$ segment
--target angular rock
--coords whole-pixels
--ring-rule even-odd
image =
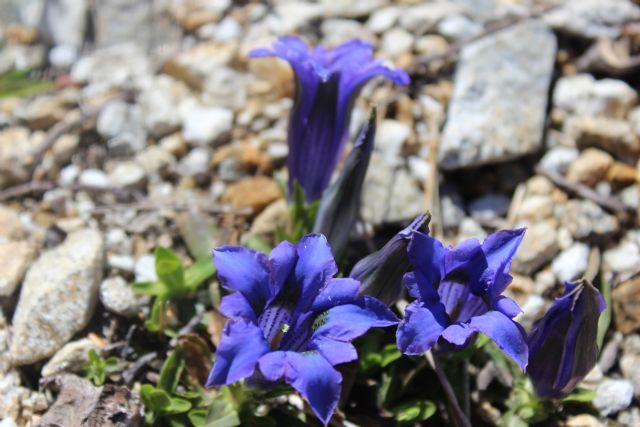
[[[4,297],[11,296],[21,281],[28,267],[36,252],[34,245],[26,241],[0,243],[0,297]]]
[[[0,242],[22,239],[26,237],[26,231],[20,220],[18,212],[5,206],[0,204]]]
[[[471,217],[480,222],[486,222],[494,220],[500,217],[504,217],[507,213],[511,202],[510,198],[501,193],[490,193],[474,199],[469,203],[467,207]]]
[[[143,183],[146,177],[144,168],[136,161],[124,161],[116,164],[112,171],[109,174],[109,180],[114,186],[125,187],[138,186]]]
[[[640,153],[640,139],[635,135],[630,125],[627,121],[602,117],[571,117],[564,123],[564,131],[575,139],[578,148],[595,147],[600,148],[617,157],[624,158],[635,159]]]
[[[619,362],[621,370],[625,378],[629,380],[633,384],[635,396],[640,397],[640,335],[630,335],[624,339],[622,356]]]
[[[10,348],[10,353],[14,363],[20,365],[34,363],[51,355],[65,344],[70,338],[87,324],[93,312],[103,268],[103,238],[97,230],[85,229],[70,234],[62,244],[42,254],[31,267],[27,273],[13,318],[13,333]]]
[[[111,152],[116,155],[130,155],[139,151],[145,147],[146,143],[147,134],[143,124],[143,115],[141,109],[138,105],[129,104],[121,100],[112,100],[101,111],[98,117],[96,126],[99,134],[103,137],[108,140],[108,145]]]
[[[31,134],[29,130],[23,127],[11,127],[0,130],[0,188],[7,186],[11,184],[23,182],[29,179],[29,167],[38,148],[42,140],[43,135],[40,133],[35,133]]]
[[[637,269],[640,264],[640,249],[637,243],[629,239],[625,239],[616,246],[605,251],[603,255],[604,264],[607,268],[616,273],[628,272],[632,272]]]
[[[139,313],[142,308],[149,301],[148,297],[138,295],[134,292],[132,287],[120,276],[116,276],[104,280],[100,285],[100,300],[107,310],[126,317],[132,317]]]
[[[55,375],[63,372],[80,373],[89,360],[88,356],[89,350],[99,351],[99,347],[94,342],[87,338],[85,338],[68,343],[55,353],[49,361],[44,366],[41,371],[41,375],[44,377]]]
[[[540,161],[540,165],[546,169],[562,174],[566,172],[571,163],[578,158],[579,152],[577,149],[568,147],[554,147],[546,152]]]
[[[615,38],[622,34],[624,24],[631,21],[640,19],[640,8],[628,0],[573,0],[562,3],[557,8],[544,14],[544,21],[553,28],[569,34],[580,36],[588,39],[605,38]]]
[[[576,160],[569,165],[566,176],[569,180],[592,186],[599,181],[603,179],[614,162],[613,157],[606,152],[593,148],[588,148],[582,152]]]
[[[620,411],[628,407],[631,403],[634,393],[633,385],[628,380],[614,379],[607,378],[599,384],[596,390],[596,395],[592,402],[595,407],[599,410],[602,415],[606,416]]]
[[[439,163],[445,169],[456,169],[512,159],[538,150],[541,146],[546,113],[547,91],[553,70],[556,47],[555,35],[539,21],[527,21],[472,43],[463,48],[455,79],[454,91],[439,149]]]
[[[577,75],[561,77],[557,82],[553,94],[553,103],[554,107],[562,110],[571,115],[582,116],[599,116],[613,118],[624,118],[637,100],[637,94],[628,84],[620,80],[608,79],[596,80],[591,74],[577,74]]]
[[[617,330],[624,334],[628,334],[640,329],[640,282],[637,278],[626,281],[612,290],[612,299],[614,319]]]
[[[589,247],[585,244],[580,242],[576,242],[571,246],[563,251],[552,261],[552,270],[559,283],[561,283],[578,279],[586,272],[588,264],[589,254]]]
[[[265,176],[256,176],[254,177],[248,177],[241,180],[228,186],[222,197],[223,203],[228,203],[237,208],[249,208],[255,213],[259,213],[268,205],[282,196],[282,191],[276,182],[272,179]]]
[[[597,240],[611,235],[619,230],[619,223],[616,217],[607,213],[598,205],[592,201],[588,200],[569,200],[565,205],[557,205],[554,213],[557,219],[566,226],[574,238],[580,240],[589,238]]]
[[[543,222],[538,222],[527,229],[522,242],[513,260],[512,268],[516,272],[526,275],[530,275],[534,273],[554,257],[558,253],[559,249],[557,241],[557,230],[553,220],[548,220]]]
[[[233,112],[225,108],[217,107],[194,106],[185,112],[184,119],[183,136],[188,143],[200,146],[205,146],[214,142],[218,142],[230,132],[233,122]]]

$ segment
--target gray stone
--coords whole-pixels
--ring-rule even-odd
[[[369,30],[377,34],[383,33],[391,28],[397,21],[401,13],[401,9],[396,6],[387,6],[373,12],[367,21],[366,25]]]
[[[392,188],[388,198],[389,208],[384,221],[394,223],[407,221],[413,219],[424,212],[424,194],[415,179],[404,169],[401,169],[396,172]]]
[[[149,298],[145,296],[141,296],[136,294],[131,286],[120,276],[104,279],[100,286],[100,300],[107,310],[126,317],[132,317],[139,313],[142,308],[149,302]]]
[[[112,100],[101,111],[98,117],[96,127],[99,134],[107,140],[110,151],[115,155],[130,155],[143,149],[146,144],[147,133],[143,125],[143,117],[141,109],[138,105],[129,104],[121,100]]]
[[[48,1],[44,2],[44,8],[39,27],[40,34],[47,42],[57,45],[65,45],[70,46],[76,49],[80,49],[84,41],[85,29],[87,22],[88,2],[85,0],[59,0],[57,1]]]
[[[386,0],[355,0],[347,2],[343,2],[330,0],[321,0],[325,17],[326,16],[338,16],[351,18],[355,18],[363,16],[367,16],[377,9],[378,9],[387,4]]]
[[[439,149],[439,163],[445,169],[455,169],[512,159],[536,151],[541,147],[546,113],[547,91],[553,70],[556,47],[555,35],[539,21],[527,21],[472,43],[463,48],[455,78],[454,91]]]
[[[176,130],[180,127],[181,123],[178,106],[182,100],[188,96],[189,91],[187,86],[183,83],[175,80],[167,75],[159,75],[142,82],[142,90],[138,99],[138,103],[142,112],[143,122],[146,129],[152,136],[159,138],[169,134]]]
[[[556,206],[554,213],[556,218],[568,228],[574,238],[580,240],[587,238],[601,238],[611,235],[619,230],[619,223],[616,217],[607,213],[597,204],[589,200],[569,200],[566,204]]]
[[[145,169],[136,161],[130,160],[117,163],[113,169],[109,174],[108,178],[111,183],[116,186],[123,187],[138,186],[142,184],[146,178]]]
[[[137,154],[135,158],[137,162],[141,165],[147,175],[152,175],[160,173],[172,166],[176,161],[173,155],[162,147],[153,145],[146,148]]]
[[[587,270],[589,254],[589,247],[585,244],[580,242],[576,242],[568,248],[562,251],[552,262],[552,271],[559,282],[571,281],[580,278]]]
[[[79,179],[79,183],[83,185],[92,187],[101,188],[110,187],[111,183],[108,176],[102,170],[98,169],[88,169],[81,172]]]
[[[459,223],[458,236],[457,234],[458,241],[462,241],[468,239],[472,239],[483,240],[487,235],[486,231],[482,227],[481,225],[472,218],[468,217],[464,217]]]
[[[468,210],[471,216],[477,221],[486,222],[494,220],[507,214],[511,201],[509,197],[499,193],[490,193],[474,199],[468,205]]]
[[[410,32],[415,33],[419,31],[423,28],[428,28],[433,26],[446,17],[464,13],[465,9],[463,6],[457,5],[450,2],[424,2],[417,5],[406,8],[402,12],[399,19],[400,26]]]
[[[540,165],[544,168],[548,170],[563,174],[566,172],[570,164],[578,158],[580,152],[575,148],[558,146],[547,151],[540,161]]]
[[[629,381],[620,379],[613,379],[607,378],[600,383],[596,389],[596,395],[592,402],[594,406],[598,409],[603,416],[607,416],[618,412],[626,408],[630,405],[634,395],[633,385]]]
[[[541,222],[535,223],[527,229],[521,244],[514,258],[512,266],[513,270],[521,274],[530,275],[534,273],[554,257],[558,253],[559,249],[557,238],[557,230],[553,220],[548,220]]]
[[[604,265],[613,272],[617,273],[628,272],[632,272],[636,270],[640,264],[640,249],[636,243],[629,239],[625,239],[616,246],[604,252],[603,257]]]
[[[591,74],[579,74],[570,76],[565,76],[558,79],[553,94],[553,106],[572,115],[587,116],[602,116],[612,118],[624,118],[634,104],[637,99],[637,93],[624,81],[606,78],[597,81]]]
[[[10,353],[14,363],[20,365],[34,363],[51,355],[64,345],[72,336],[83,328],[89,322],[96,301],[103,268],[103,238],[97,230],[85,229],[70,234],[62,244],[42,254],[31,267],[27,273],[13,318],[13,333],[10,348]]]
[[[640,397],[640,336],[635,334],[634,335],[630,335],[624,339],[623,348],[623,353],[619,362],[621,370],[625,378],[633,384],[634,392],[636,397]]]
[[[192,177],[206,174],[209,169],[209,161],[211,154],[210,150],[207,148],[193,148],[179,163],[177,168],[179,175]]]
[[[411,51],[414,39],[412,34],[401,28],[395,27],[384,33],[381,44],[382,50],[391,57],[396,57]]]
[[[155,269],[155,257],[152,255],[146,255],[141,257],[136,261],[135,266],[135,279],[137,282],[154,281],[158,280]]]
[[[411,134],[411,127],[401,121],[390,119],[384,119],[379,125],[376,134],[376,140],[375,149],[381,153],[384,160],[393,166],[398,165],[403,160],[401,153],[403,146]]]
[[[29,241],[10,242],[4,242],[0,241],[0,297],[6,297],[11,296],[21,281],[31,261],[36,254],[35,246]]]
[[[5,129],[0,130],[0,188],[13,184],[26,181],[29,177],[29,166],[33,155],[37,150],[42,140],[42,135],[39,133],[30,133],[29,129],[22,127],[10,127]]]
[[[615,38],[622,34],[623,27],[626,22],[640,19],[640,8],[628,0],[572,0],[561,3],[559,7],[543,15],[545,22],[553,28],[571,34],[590,39],[603,38]]]
[[[458,228],[464,218],[465,218],[466,214],[462,197],[455,187],[448,185],[444,185],[440,190],[440,200],[441,218],[444,229],[453,229]]]
[[[88,355],[89,350],[99,351],[99,347],[94,342],[87,338],[85,338],[68,343],[55,353],[49,361],[44,366],[41,371],[41,375],[45,377],[58,374],[63,372],[80,373],[89,360]]]
[[[186,142],[196,145],[204,146],[213,142],[217,142],[230,132],[233,122],[233,112],[225,108],[217,107],[194,106],[187,110],[184,116],[184,120],[183,135]]]
[[[444,18],[438,25],[438,32],[445,37],[452,40],[467,39],[477,35],[483,31],[483,26],[462,15],[454,15]]]

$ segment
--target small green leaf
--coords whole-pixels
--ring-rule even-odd
[[[194,409],[190,411],[189,410],[188,417],[190,421],[193,425],[195,427],[201,427],[205,426],[206,421],[207,417],[207,410],[205,409]]]
[[[165,409],[165,413],[172,414],[179,414],[187,412],[191,409],[192,405],[188,400],[177,397],[172,397],[170,400],[170,404]]]
[[[592,390],[584,389],[579,388],[574,391],[560,400],[564,403],[571,402],[576,402],[585,403],[593,401],[596,396],[596,392]]]
[[[172,351],[163,365],[158,382],[158,387],[170,394],[174,393],[177,386],[180,380],[180,378],[185,366],[185,362],[183,352],[178,346],[174,351]]]
[[[244,234],[242,240],[242,244],[246,247],[255,251],[262,252],[268,255],[273,248],[261,237],[249,234]]]
[[[163,412],[171,405],[171,398],[168,393],[161,389],[155,388],[149,394],[149,401],[151,408],[158,411]]]
[[[215,274],[216,270],[211,258],[197,260],[194,264],[187,268],[184,274],[184,279],[185,287],[190,291],[196,290],[203,282],[211,277]]]
[[[380,366],[383,368],[397,360],[403,356],[395,344],[387,344],[383,349],[381,353],[381,357]]]
[[[136,282],[132,284],[133,291],[139,294],[154,296],[164,296],[168,294],[168,290],[166,285],[161,282],[158,281],[154,282]]]
[[[390,410],[395,414],[398,425],[405,425],[412,424],[423,421],[431,417],[436,411],[436,406],[433,402],[426,400],[416,400],[404,403]]]
[[[175,252],[168,248],[158,246],[155,250],[155,265],[156,273],[160,281],[166,285],[172,295],[181,295],[184,291],[184,273],[181,260]]]

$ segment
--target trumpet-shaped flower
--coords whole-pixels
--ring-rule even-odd
[[[537,395],[546,398],[560,398],[570,393],[595,365],[599,351],[597,343],[598,322],[601,312],[607,307],[604,298],[589,281],[584,280],[578,283],[566,283],[564,294],[555,301],[542,318],[534,323],[528,339],[530,361],[527,371]]]
[[[415,270],[405,275],[405,283],[410,295],[417,299],[406,307],[405,315],[397,329],[397,344],[404,354],[422,354],[437,345],[437,350],[463,349],[478,332],[485,334],[491,339],[524,370],[527,364],[528,354],[525,333],[521,326],[512,320],[521,310],[513,300],[501,295],[512,279],[509,273],[510,263],[523,237],[524,229],[510,231],[499,231],[487,237],[482,244],[475,239],[463,241],[454,248],[446,248],[438,241],[420,232],[415,232],[409,246],[409,259]]]
[[[391,68],[382,62],[373,59],[372,48],[370,44],[357,40],[350,41],[333,49],[318,47],[310,50],[301,39],[291,36],[285,36],[273,43],[272,49],[259,48],[250,52],[249,57],[261,57],[276,56],[289,62],[296,76],[296,95],[289,119],[288,134],[289,155],[288,160],[290,195],[296,179],[304,190],[307,200],[312,201],[320,198],[324,189],[328,186],[333,172],[344,150],[348,137],[351,112],[356,98],[363,85],[373,77],[384,76],[401,85],[407,85],[410,80],[404,71]]]
[[[314,412],[323,423],[327,424],[338,403],[342,376],[333,366],[357,359],[357,353],[350,341],[362,335],[371,327],[384,327],[396,324],[398,319],[385,305],[372,298],[358,296],[359,282],[349,278],[332,278],[337,272],[337,266],[325,237],[319,234],[311,234],[303,237],[296,246],[286,241],[274,248],[269,256],[242,247],[224,246],[214,250],[214,260],[222,286],[235,292],[223,297],[220,310],[230,319],[224,328],[213,369],[206,386],[229,384],[248,377],[260,384],[286,382],[299,392],[310,404]]]

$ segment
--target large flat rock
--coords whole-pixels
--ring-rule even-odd
[[[538,150],[541,146],[549,86],[552,74],[557,43],[554,34],[540,21],[528,21],[513,26],[470,44],[463,49],[455,76],[454,91],[439,149],[439,163],[443,169],[456,169],[509,160]]]
[[[103,238],[97,230],[86,229],[71,233],[62,244],[53,249],[42,254],[27,272],[13,319],[13,332],[9,351],[14,364],[21,365],[34,363],[52,355],[88,323],[97,299],[99,283],[102,277],[104,249]]]

